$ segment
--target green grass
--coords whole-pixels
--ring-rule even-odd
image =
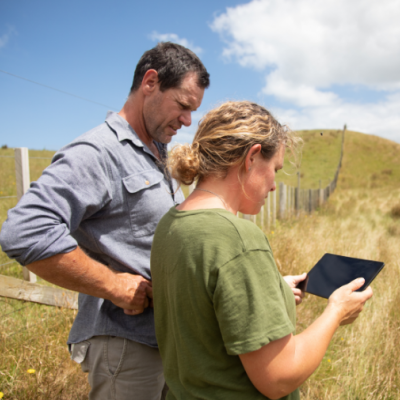
[[[0,298],[0,315],[2,323],[2,329],[0,335],[0,390],[4,395],[4,399],[26,399],[32,400],[39,399],[78,400],[87,399],[88,387],[86,375],[81,373],[79,365],[69,360],[66,344],[68,333],[76,313],[76,311],[41,305],[9,299]],[[28,373],[32,368],[35,373]]]
[[[385,261],[386,267],[373,283],[374,296],[356,323],[338,330],[318,370],[301,388],[302,400],[338,399],[400,399],[400,370],[397,365],[400,354],[397,344],[400,340],[400,296],[398,288],[400,284],[400,145],[374,136],[346,131],[343,162],[337,189],[327,204],[312,215],[278,222],[274,234],[268,234],[279,267],[284,274],[299,273],[308,270],[326,252]],[[85,374],[81,373],[79,366],[69,360],[65,344],[76,311],[0,298],[0,314],[3,326],[0,338],[0,392],[4,392],[4,399],[87,399],[88,387]],[[301,131],[304,142],[301,166],[301,188],[318,188],[320,179],[323,188],[333,179],[340,156],[341,131],[323,130],[323,137],[319,131]],[[324,309],[327,301],[308,295],[298,310],[298,331],[305,329]],[[13,158],[0,158],[0,196],[16,195]],[[32,181],[37,179],[50,160],[31,158],[30,163]],[[285,169],[289,174],[279,173],[276,180],[297,186],[297,175],[286,160]],[[5,219],[7,210],[16,205],[16,199],[0,199],[0,225]],[[15,263],[0,270],[0,274],[21,277],[21,267]],[[54,152],[44,151],[29,151],[32,157],[51,157]],[[0,155],[13,155],[13,149],[0,150]],[[4,253],[0,253],[0,264],[10,261]],[[35,369],[35,375],[25,372],[31,368]]]
[[[342,136],[342,131],[334,130],[306,130],[297,132],[303,140],[303,149],[300,161],[300,169],[301,187],[305,189],[318,189],[321,181],[321,188],[326,187],[333,179],[339,162]],[[276,182],[283,182],[287,185],[293,186],[297,186],[297,171],[290,162],[293,162],[289,152],[287,152],[284,165],[284,169],[278,172]],[[323,135],[319,134],[323,131]]]
[[[17,204],[17,198],[1,198],[2,197],[18,195],[16,189],[15,168],[14,149],[0,149],[0,225],[1,227],[7,216],[7,211],[12,208]],[[31,181],[37,180],[40,176],[45,168],[50,165],[51,159],[55,152],[46,150],[29,150],[30,163],[30,175]],[[22,269],[18,263],[14,262],[13,264],[8,264],[0,268],[0,274],[11,276],[22,279]],[[0,251],[0,265],[7,263],[11,261],[4,252]]]
[[[398,187],[400,180],[400,144],[372,135],[366,135],[356,132],[346,132],[345,147],[343,162],[343,169],[339,179],[339,184],[343,189],[352,188],[363,188]]]

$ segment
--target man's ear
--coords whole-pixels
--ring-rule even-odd
[[[250,149],[247,155],[246,154],[245,164],[245,168],[246,172],[250,171],[252,167],[257,156],[260,154],[261,150],[261,144],[254,144]]]
[[[142,80],[141,86],[143,94],[145,95],[149,95],[154,92],[158,84],[158,72],[153,69],[149,69],[145,74]]]

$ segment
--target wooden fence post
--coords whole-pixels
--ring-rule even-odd
[[[280,182],[279,185],[279,219],[284,219],[286,215],[286,185],[282,182]]]
[[[301,197],[300,188],[300,172],[297,172],[297,180],[296,197],[295,201],[296,205],[296,215],[299,216],[300,212],[300,195]]]
[[[29,188],[30,184],[29,156],[28,152],[28,148],[15,148],[14,152],[15,156],[15,166],[16,180],[17,196],[18,202]],[[24,280],[34,283],[37,279],[35,274],[30,271],[25,267],[23,267],[23,276]]]
[[[261,229],[264,230],[264,212],[265,206],[264,204],[261,208],[260,212],[261,224]]]
[[[319,182],[319,207],[321,207],[323,203],[323,190],[321,184],[321,179]]]
[[[276,190],[272,192],[273,196],[272,197],[272,228],[275,228],[276,226],[277,205],[276,202]]]

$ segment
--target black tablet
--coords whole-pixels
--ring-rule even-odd
[[[298,284],[298,288],[305,292],[310,293],[325,298],[329,298],[333,291],[357,278],[364,278],[365,282],[363,286],[356,291],[362,291],[366,289],[384,266],[383,262],[374,261],[348,257],[337,255],[327,253],[323,256],[307,275],[306,279]]]

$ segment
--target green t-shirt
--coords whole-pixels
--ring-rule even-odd
[[[291,290],[278,271],[267,238],[257,226],[249,221],[238,218],[226,210],[216,209],[188,211],[179,211],[173,208],[161,220],[155,232],[151,256],[151,271],[153,283],[156,335],[162,359],[166,381],[170,389],[167,400],[188,400],[192,399],[233,400],[266,399],[252,384],[245,371],[238,355],[254,351],[271,342],[295,332],[295,300]],[[300,398],[297,390],[283,399],[296,400]]]

